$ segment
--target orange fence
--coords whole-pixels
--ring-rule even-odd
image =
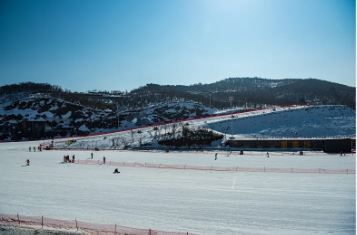
[[[174,232],[167,232],[149,229],[139,229],[116,225],[117,224],[98,224],[88,223],[76,220],[63,220],[53,219],[41,216],[24,216],[16,215],[0,214],[0,224],[7,225],[12,225],[14,226],[35,228],[38,229],[39,227],[47,229],[67,230],[78,231],[84,231],[90,234],[103,235],[155,235],[193,235],[192,233]]]
[[[76,160],[76,164],[95,165],[103,165],[125,167],[134,167],[157,168],[169,169],[190,170],[202,170],[217,171],[240,172],[261,172],[284,173],[308,173],[331,174],[355,174],[355,169],[335,169],[313,168],[281,168],[255,167],[257,168],[249,167],[230,167],[208,166],[187,165],[173,164],[167,164],[149,163],[143,162],[145,163],[133,162],[121,162],[107,161],[105,164],[101,161],[97,160]]]

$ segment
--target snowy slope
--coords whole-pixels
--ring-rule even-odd
[[[0,140],[24,140],[36,138],[46,138],[84,135],[90,133],[107,132],[117,130],[122,130],[161,122],[165,122],[185,118],[209,115],[216,111],[196,102],[188,101],[174,101],[157,103],[141,109],[125,110],[119,113],[120,124],[118,128],[118,117],[116,112],[109,110],[99,110],[68,102],[67,101],[44,94],[36,94],[18,93],[16,94],[0,96]],[[33,122],[45,126],[44,130],[35,136],[31,128]]]
[[[271,108],[246,112],[232,115],[226,115],[210,117],[180,122],[172,124],[159,125],[155,127],[147,127],[139,129],[83,138],[76,138],[76,142],[67,145],[65,141],[55,141],[55,148],[90,149],[98,148],[101,149],[120,149],[134,147],[138,147],[144,145],[159,147],[157,143],[161,139],[165,137],[165,133],[172,133],[173,125],[176,125],[175,135],[179,137],[182,133],[182,127],[186,126],[192,129],[198,129],[203,128],[224,133],[226,131],[237,138],[268,137],[274,138],[285,137],[303,138],[304,137],[354,137],[355,123],[354,125],[355,116],[354,112],[350,109],[344,106],[295,106],[297,107],[275,108]],[[211,147],[219,147],[222,141],[216,141]]]
[[[312,106],[301,109],[287,110],[278,112],[264,113],[266,114],[248,117],[238,118],[222,122],[208,123],[209,128],[220,132],[247,137],[347,137],[353,137],[355,134],[355,112],[351,109],[345,106]]]
[[[34,145],[34,142],[0,144],[0,188],[5,189],[0,191],[0,213],[41,216],[63,219],[75,219],[96,223],[115,224],[139,228],[149,228],[170,231],[190,232],[199,234],[355,234],[355,175],[251,173],[244,173],[138,168],[122,167],[119,175],[112,175],[114,167],[101,165],[59,164],[65,154],[75,154],[77,159],[85,160],[90,157],[90,151],[58,151],[26,152],[27,146]],[[96,160],[106,156],[108,161],[169,163],[184,164],[259,167],[263,166],[276,167],[292,167],[353,168],[355,164],[355,155],[340,156],[320,153],[306,153],[304,157],[274,152],[268,160],[263,153],[252,153],[248,156],[233,155],[226,158],[224,153],[219,153],[217,162],[214,158],[214,153],[203,153],[185,152],[179,153],[115,151],[101,151],[93,153]],[[31,167],[21,167],[27,158],[31,159]]]

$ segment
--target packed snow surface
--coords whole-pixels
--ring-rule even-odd
[[[112,174],[114,167],[107,165],[62,164],[63,154],[75,155],[77,159],[89,159],[91,151],[56,151],[28,152],[28,147],[37,145],[36,141],[21,143],[0,143],[0,209],[0,213],[27,215],[42,215],[48,217],[62,219],[75,219],[96,223],[116,224],[139,228],[151,228],[166,231],[190,232],[201,234],[355,234],[355,175],[347,174],[307,174],[285,173],[250,173],[138,168],[124,167],[120,168],[120,174]],[[209,166],[283,167],[306,168],[355,169],[355,155],[340,156],[315,152],[305,152],[304,157],[291,153],[270,153],[270,158],[266,157],[265,153],[247,152],[242,156],[235,153],[218,152],[218,159],[214,160],[215,152],[168,152],[96,151],[93,158],[101,161],[104,155],[108,161],[133,162],[147,162]],[[24,166],[26,159],[30,159],[32,164],[28,167]]]
[[[271,112],[260,115],[246,117],[220,122],[210,123],[208,126],[214,130],[224,133],[235,135],[235,134],[251,137],[334,137],[341,136],[346,137],[355,136],[355,112],[347,106],[334,106],[314,106],[296,109],[277,111],[279,112]]]

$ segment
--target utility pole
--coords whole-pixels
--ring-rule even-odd
[[[227,140],[227,133],[230,127],[231,126],[227,126],[226,128],[224,138],[226,142]]]
[[[117,102],[117,118],[118,118],[117,122],[118,120],[117,124],[118,130],[120,127],[120,121],[119,108],[119,102]]]

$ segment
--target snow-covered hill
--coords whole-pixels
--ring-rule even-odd
[[[0,140],[17,140],[40,139],[56,137],[77,136],[91,133],[106,132],[117,130],[123,130],[161,122],[166,122],[175,120],[207,115],[212,114],[215,110],[206,107],[199,103],[191,101],[176,101],[156,103],[144,108],[138,109],[130,109],[119,112],[119,127],[117,113],[111,110],[105,110],[95,109],[70,102],[44,94],[15,93],[17,94],[0,96]]]
[[[188,128],[191,130],[199,130],[203,129],[216,132],[227,133],[229,138],[287,138],[291,137],[296,138],[350,137],[354,137],[355,129],[355,114],[352,110],[345,106],[295,106],[297,107],[276,108],[272,108],[260,110],[256,110],[242,113],[208,117],[205,118],[162,125],[151,126],[138,129],[95,136],[80,138],[76,138],[75,141],[55,141],[55,148],[90,149],[98,148],[101,149],[120,149],[141,147],[160,148],[166,148],[166,146],[160,146],[160,141],[165,140],[169,140],[182,138],[184,128]],[[209,147],[220,148],[223,138],[203,147]]]
[[[345,106],[313,106],[300,109],[285,110],[283,111],[267,113],[260,115],[239,118],[231,120],[227,120],[222,122],[209,123],[208,126],[212,129],[220,132],[243,137],[326,137],[353,137],[355,134],[355,112],[351,109]]]

